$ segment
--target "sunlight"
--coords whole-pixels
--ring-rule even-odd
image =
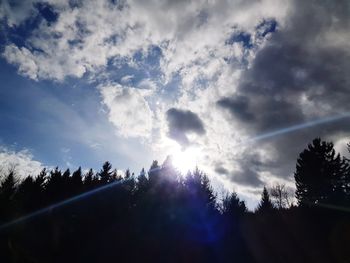
[[[198,164],[198,162],[201,156],[201,151],[197,148],[187,148],[189,149],[181,150],[177,150],[173,152],[171,156],[172,158],[172,163],[176,169],[178,169],[182,174],[186,174],[189,170],[194,170],[194,169]]]

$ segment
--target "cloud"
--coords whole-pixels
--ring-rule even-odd
[[[33,16],[37,14],[37,10],[34,8],[34,4],[38,2],[38,1],[33,0],[23,1],[11,1],[5,0],[1,2],[0,11],[0,20],[6,19],[7,24],[12,27],[24,22],[27,18]]]
[[[33,159],[33,155],[31,154],[29,150],[25,149],[16,152],[9,149],[5,147],[0,147],[0,164],[1,162],[0,169],[1,173],[6,175],[9,169],[15,169],[16,174],[20,177],[25,177],[29,175],[35,176],[39,174],[44,167],[42,163]]]
[[[168,125],[168,133],[169,137],[175,140],[182,145],[189,145],[190,141],[187,134],[193,133],[199,135],[205,134],[204,126],[200,118],[194,113],[191,111],[172,108],[166,112],[166,117]]]
[[[295,0],[205,1],[143,1],[139,0],[121,1],[84,1],[74,6],[68,1],[51,1],[47,3],[58,15],[56,20],[49,23],[43,20],[28,35],[21,45],[9,38],[4,49],[3,55],[9,63],[16,65],[19,73],[35,80],[47,79],[63,81],[69,76],[80,78],[88,75],[97,85],[110,122],[115,126],[118,135],[124,137],[151,138],[153,150],[164,153],[167,145],[164,141],[169,137],[184,146],[194,143],[203,151],[203,163],[199,164],[203,169],[240,187],[242,192],[269,182],[268,171],[274,176],[291,181],[296,158],[305,145],[316,136],[320,136],[340,141],[342,136],[349,137],[349,129],[345,119],[246,144],[242,143],[250,138],[294,125],[349,111],[350,64],[349,1],[319,1],[317,5],[310,1]],[[34,2],[26,2],[22,12],[8,5],[0,13],[0,17],[5,18],[9,26],[20,26],[37,14]],[[118,84],[101,85],[98,81],[98,75],[112,76],[109,71],[118,72],[122,86]],[[116,79],[107,79],[107,83],[114,83]]]
[[[123,84],[127,84],[135,77],[132,75],[126,75],[121,78],[121,83]]]
[[[116,84],[117,85],[102,86],[100,89],[102,100],[108,111],[108,116],[109,120],[117,129],[118,134],[124,137],[149,137],[152,130],[152,118],[153,114],[149,107],[148,102],[144,98],[139,90],[135,88],[126,87]]]
[[[350,78],[348,73],[350,69],[350,55],[349,46],[350,36],[344,32],[350,22],[350,18],[343,12],[349,8],[349,1],[338,1],[337,3],[321,1],[317,6],[308,1],[295,0],[293,4],[284,26],[274,33],[261,49],[257,52],[248,69],[242,73],[236,90],[229,96],[224,96],[217,101],[219,105],[228,109],[232,117],[253,136],[266,133],[294,125],[343,113],[349,112],[350,86]],[[336,139],[349,132],[346,118],[332,123],[311,127],[283,136],[272,138],[267,142],[273,149],[267,154],[274,155],[279,166],[271,164],[265,168],[284,178],[291,178],[293,163],[299,153],[313,137],[320,136]],[[263,142],[259,142],[260,147],[265,147]]]
[[[70,1],[58,1],[53,0],[45,2],[52,12],[57,14],[57,18],[49,23],[39,15],[37,1],[27,1],[21,4],[20,9],[10,5],[5,1],[2,5],[4,11],[0,13],[6,20],[9,26],[20,26],[35,15],[41,17],[38,27],[34,28],[24,43],[26,49],[33,55],[24,57],[37,65],[34,72],[23,66],[19,73],[33,78],[63,80],[68,76],[81,77],[86,73],[96,73],[107,66],[108,62],[115,58],[125,59],[128,63],[132,63],[134,55],[138,52],[148,53],[149,47],[156,46],[161,49],[162,57],[160,66],[167,79],[179,71],[183,75],[197,63],[208,66],[200,74],[215,71],[216,60],[230,54],[230,49],[225,46],[225,41],[236,27],[247,29],[254,27],[259,20],[284,13],[287,5],[283,4],[276,0],[257,1],[253,0],[247,4],[240,1],[227,2],[223,1],[211,2],[203,1],[179,2],[174,5],[174,1],[151,1],[146,4],[142,1],[136,0],[114,2],[110,1],[96,1],[88,0],[75,5]],[[19,66],[24,63],[23,59],[18,57],[10,58],[8,53],[4,53],[5,58],[11,63]]]
[[[254,120],[254,114],[250,112],[249,111],[248,106],[249,108],[249,101],[247,97],[237,96],[238,97],[230,98],[223,98],[218,101],[218,105],[226,109],[228,109],[231,114],[234,115],[241,120],[245,122],[246,121],[250,121]]]
[[[237,185],[249,187],[261,187],[264,183],[260,174],[264,167],[263,152],[256,151],[258,152],[245,152],[245,153],[235,157],[232,161],[231,165],[228,163],[225,164],[221,162],[215,164],[215,171],[225,177],[230,181],[235,183]],[[229,167],[231,168],[225,168],[225,166]]]
[[[35,80],[37,80],[38,68],[38,67],[35,61],[35,57],[28,49],[24,47],[20,48],[12,44],[7,46],[6,45],[3,55],[7,60],[10,63],[14,64],[18,66],[18,72],[23,75]]]

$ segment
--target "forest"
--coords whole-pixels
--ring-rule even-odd
[[[220,199],[211,186],[208,176],[198,168],[183,175],[174,168],[168,159],[161,165],[155,160],[148,170],[143,169],[138,176],[127,170],[123,176],[119,175],[109,162],[105,162],[100,171],[83,171],[80,167],[75,171],[55,169],[44,169],[37,175],[19,179],[14,169],[3,173],[0,186],[0,262],[7,262],[277,262],[350,262],[350,160],[335,151],[333,143],[316,138],[299,154],[294,173],[296,194],[291,197],[283,184],[263,187],[260,201],[255,211],[249,211],[244,203],[234,191]]]

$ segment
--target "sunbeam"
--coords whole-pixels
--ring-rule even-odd
[[[342,114],[333,116],[320,119],[300,124],[295,125],[277,130],[262,134],[258,135],[254,137],[251,137],[245,140],[238,144],[239,145],[246,144],[265,139],[289,133],[311,127],[328,123],[344,119],[350,117],[350,113],[344,113]]]
[[[125,179],[123,180],[114,182],[92,190],[73,197],[41,209],[29,214],[6,223],[0,226],[0,230],[1,230],[5,229],[14,225],[34,218],[52,210],[55,209],[62,207],[69,204],[80,200],[89,196],[93,195],[97,193],[113,187],[131,179]]]

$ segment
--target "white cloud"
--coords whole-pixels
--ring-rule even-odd
[[[38,67],[35,61],[35,55],[33,54],[26,48],[25,47],[19,48],[13,44],[11,44],[7,46],[6,45],[3,55],[7,60],[10,63],[14,64],[18,66],[18,72],[23,75],[35,80],[37,80],[38,68]]]
[[[20,177],[24,177],[30,175],[35,176],[39,174],[44,167],[42,163],[33,159],[33,155],[31,154],[29,150],[25,149],[20,151],[13,151],[8,149],[4,147],[0,147],[0,172],[5,175],[9,169],[15,169],[16,174]]]
[[[82,77],[86,73],[102,72],[111,58],[119,58],[126,63],[133,64],[133,55],[140,50],[146,54],[152,44],[161,48],[160,70],[163,78],[154,80],[151,75],[140,82],[137,87],[129,87],[132,76],[125,76],[120,80],[124,86],[116,85],[107,85],[100,88],[102,101],[107,110],[109,120],[116,128],[117,134],[124,137],[150,138],[154,152],[160,156],[171,152],[174,143],[168,137],[165,113],[171,107],[195,111],[203,122],[206,130],[205,135],[196,137],[196,145],[203,153],[203,159],[198,164],[210,174],[215,175],[214,165],[221,160],[231,171],[240,169],[236,161],[244,149],[235,149],[235,146],[244,132],[233,122],[228,122],[222,112],[217,109],[215,103],[221,96],[225,96],[234,92],[239,78],[243,60],[252,60],[257,49],[245,50],[241,43],[226,45],[226,41],[235,31],[246,31],[251,33],[253,41],[260,45],[260,40],[254,38],[255,27],[265,18],[276,18],[281,26],[288,7],[287,1],[272,0],[254,1],[146,1],[131,0],[122,8],[112,5],[110,1],[85,1],[78,7],[71,8],[67,2],[51,3],[59,15],[56,23],[42,23],[27,40],[25,49],[9,45],[4,55],[8,62],[18,65],[19,73],[34,79],[52,79],[62,81],[68,76]],[[174,88],[180,91],[173,101],[167,98],[165,102],[160,95],[167,97],[167,91],[159,83],[167,84],[177,73],[180,77],[180,83]],[[217,180],[232,188],[230,181],[218,176]],[[227,59],[238,62],[228,64]],[[12,23],[22,23],[22,19]]]
[[[121,82],[124,84],[128,84],[134,77],[134,75],[126,75],[121,78]]]
[[[117,129],[118,134],[125,137],[149,137],[152,130],[152,118],[153,114],[147,102],[142,95],[140,90],[135,88],[125,87],[117,84],[113,85],[102,86],[100,89],[103,103],[108,109],[108,113],[109,121],[114,124]]]
[[[195,1],[191,2],[157,1],[129,1],[122,6],[114,5],[109,1],[83,1],[79,6],[71,7],[68,1],[48,1],[59,15],[56,22],[50,23],[42,22],[26,41],[26,49],[32,56],[25,54],[24,58],[16,56],[14,57],[8,52],[4,54],[9,62],[19,65],[21,74],[34,78],[62,80],[67,76],[81,77],[86,72],[92,72],[107,65],[108,59],[118,56],[130,59],[135,52],[139,50],[146,51],[151,44],[161,47],[163,55],[162,64],[162,70],[168,78],[178,70],[185,71],[195,64],[206,65],[214,59],[221,59],[225,56],[232,55],[230,48],[225,47],[225,41],[236,27],[246,30],[252,30],[263,18],[270,17],[282,18],[286,10],[287,6],[284,1],[271,0],[259,1],[250,1],[248,5],[243,1]],[[36,10],[33,6],[34,1],[30,1],[20,10],[33,10],[24,12],[20,19],[16,18],[19,11],[3,4],[4,8],[9,11],[1,12],[13,26],[24,22]],[[28,60],[37,65],[36,69],[28,66],[24,59]]]
[[[105,69],[110,59],[116,58],[134,66],[133,56],[138,50],[147,55],[150,46],[158,46],[161,50],[160,67],[161,79],[152,79],[152,75],[139,82],[138,87],[130,87],[131,79],[137,79],[135,75],[125,75],[121,80],[122,86],[117,84],[100,86],[102,101],[107,110],[109,121],[116,127],[118,135],[125,137],[151,138],[153,150],[161,155],[168,152],[172,147],[167,134],[165,112],[172,107],[195,111],[203,122],[206,131],[205,135],[196,138],[196,146],[203,151],[203,160],[199,165],[210,174],[215,175],[215,165],[220,162],[230,171],[244,170],[239,161],[251,149],[249,145],[237,149],[237,144],[246,137],[254,134],[254,129],[249,133],[235,120],[228,121],[225,113],[217,108],[216,101],[221,98],[235,93],[241,72],[249,66],[268,39],[259,38],[256,27],[265,19],[276,19],[281,30],[283,30],[292,1],[269,0],[233,1],[153,1],[131,0],[121,7],[112,5],[110,1],[99,1],[87,0],[77,7],[71,8],[67,1],[50,1],[54,8],[59,14],[57,22],[49,24],[42,22],[26,41],[26,47],[18,47],[10,43],[5,49],[4,55],[8,62],[17,65],[19,73],[34,79],[52,79],[62,81],[68,76],[82,77],[86,73],[99,73]],[[239,42],[227,45],[226,41],[236,32],[242,31],[251,34],[252,49],[248,50]],[[177,73],[181,79],[175,89],[179,89],[179,95],[173,99],[162,100],[161,93],[165,98],[170,90],[163,90]],[[233,184],[229,179],[217,176],[219,180],[231,188]],[[24,22],[24,18],[10,20],[12,25]],[[263,172],[257,170],[258,179],[267,180]],[[347,42],[339,36],[336,41],[345,46]],[[241,185],[240,192],[248,191],[252,189]],[[327,35],[327,39],[334,39],[333,35]],[[28,17],[33,13],[27,12]]]

